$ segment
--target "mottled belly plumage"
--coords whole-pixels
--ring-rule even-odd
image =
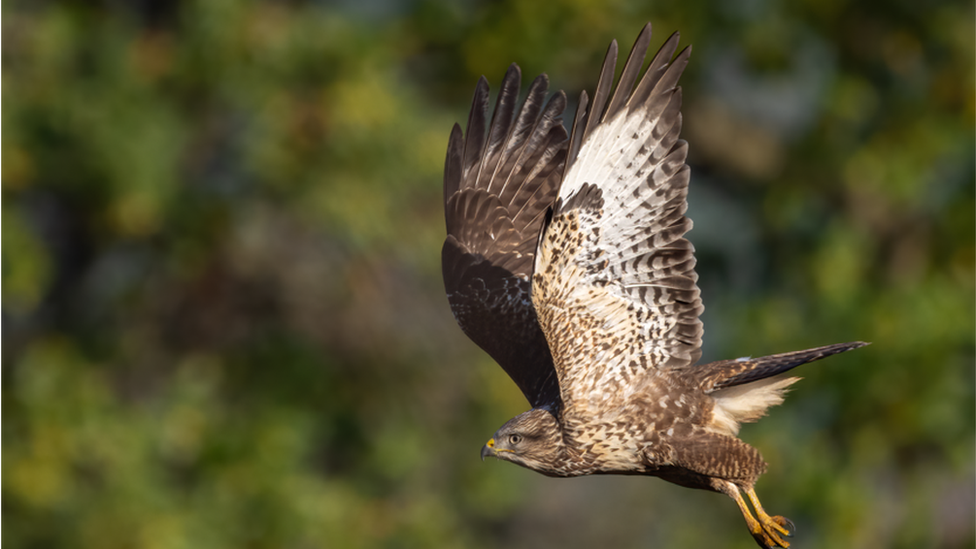
[[[634,395],[619,408],[591,416],[567,410],[563,415],[566,444],[579,456],[581,466],[574,474],[615,473],[638,474],[655,474],[662,464],[668,463],[669,453],[675,443],[705,429],[712,406],[711,399],[699,391],[691,390],[681,379],[658,372],[652,372],[645,390]]]

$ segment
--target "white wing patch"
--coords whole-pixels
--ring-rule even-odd
[[[680,367],[693,364],[700,356],[702,306],[694,266],[693,246],[682,236],[692,227],[685,215],[689,170],[686,164],[687,144],[679,140],[681,91],[674,86],[677,74],[654,72],[660,83],[641,82],[636,89],[641,101],[634,105],[635,94],[625,103],[614,98],[610,104],[622,105],[587,134],[562,183],[551,222],[540,241],[533,279],[532,300],[552,353],[564,402],[597,405],[608,394],[625,398],[640,388],[640,379],[648,369]],[[573,139],[581,138],[582,129],[574,127]],[[617,89],[616,94],[632,94],[630,89]],[[607,102],[598,98],[593,105]]]

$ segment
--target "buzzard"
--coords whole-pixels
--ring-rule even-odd
[[[488,120],[489,88],[484,76],[477,84],[465,134],[456,123],[449,140],[443,181],[447,236],[441,253],[445,288],[454,316],[465,333],[504,368],[533,407],[502,425],[480,452],[551,476],[566,477],[594,474],[634,474],[656,476],[679,485],[724,493],[735,501],[760,547],[787,547],[793,523],[764,511],[753,485],[767,467],[758,451],[737,438],[740,423],[756,421],[799,379],[788,372],[796,366],[866,345],[852,342],[757,358],[743,358],[700,364],[703,310],[691,243],[683,237],[693,224],[685,215],[690,170],[686,163],[688,144],[679,138],[681,94],[677,81],[689,59],[690,46],[676,55],[678,32],[665,42],[639,79],[652,32],[648,23],[638,37],[614,90],[612,85],[618,50],[615,40],[608,49],[592,102],[584,91],[568,135],[561,118],[568,100],[561,90],[547,99],[548,80],[544,73],[534,80],[519,108],[520,68],[512,63],[504,77],[490,124]]]

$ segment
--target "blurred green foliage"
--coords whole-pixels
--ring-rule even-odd
[[[654,22],[656,46],[674,29],[696,48],[684,80],[685,126],[694,174],[690,202],[706,310],[706,359],[765,354],[860,338],[873,346],[802,369],[806,379],[779,410],[742,433],[772,464],[758,486],[768,510],[791,516],[800,527],[795,547],[974,547],[974,260],[974,10],[971,2],[848,1],[650,2],[377,0],[360,2],[146,1],[136,2],[9,2],[4,5],[3,74],[3,541],[11,547],[143,548],[220,547],[753,547],[736,509],[724,497],[639,478],[548,479],[506,464],[478,462],[477,451],[494,429],[526,405],[512,382],[457,330],[443,296],[439,268],[442,160],[451,124],[463,120],[478,75],[497,83],[510,61],[519,62],[527,78],[545,70],[572,97],[594,86],[601,58],[611,37],[627,48],[645,20]]]

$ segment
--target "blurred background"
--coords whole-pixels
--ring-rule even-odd
[[[653,22],[652,52],[676,29],[695,50],[684,78],[684,136],[691,144],[690,212],[705,304],[705,359],[756,356],[857,339],[874,345],[801,369],[805,379],[771,416],[741,432],[771,463],[757,487],[767,509],[797,522],[794,547],[974,548],[976,413],[974,398],[974,234],[974,8],[972,2],[852,1],[464,1],[431,0],[245,1],[5,1],[3,10],[2,271],[3,543],[20,548],[316,548],[755,547],[734,504],[725,497],[639,477],[552,479],[477,455],[496,427],[528,406],[512,381],[456,327],[443,293],[439,262],[443,233],[441,177],[447,138],[455,120],[464,123],[476,79],[483,74],[496,87],[510,62],[520,63],[527,83],[543,70],[572,100],[595,85],[602,57],[614,37],[627,52],[645,20]]]

